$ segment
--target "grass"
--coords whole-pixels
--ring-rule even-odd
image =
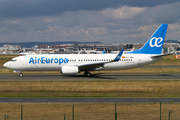
[[[72,118],[72,104],[64,103],[66,104],[60,103],[25,103],[22,104],[18,103],[0,103],[0,115],[2,120],[4,116],[4,115],[8,115],[9,119],[18,120],[21,118],[21,105],[23,105],[23,119],[27,120],[38,119],[48,120],[53,119],[57,120],[58,119],[64,119],[64,114],[66,114],[66,120],[71,120]],[[118,119],[122,120],[126,119],[127,120],[154,120],[159,119],[160,115],[159,114],[159,103],[118,103],[116,107],[117,117]],[[112,103],[107,103],[109,104],[103,103],[77,103],[75,104],[74,105],[74,119],[77,120],[112,120],[114,119],[115,105]],[[161,119],[166,120],[168,119],[168,110],[172,111],[171,112],[171,118],[172,120],[177,119],[179,119],[180,104],[178,103],[164,103],[162,104],[161,115]]]
[[[133,97],[138,98],[147,97],[151,98],[152,97],[180,97],[179,90],[180,92],[180,81],[67,81],[51,81],[47,82],[41,81],[17,82],[11,81],[13,82],[0,82],[0,97],[125,97],[123,98]]]

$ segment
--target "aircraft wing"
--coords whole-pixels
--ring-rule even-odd
[[[123,48],[123,50],[119,52],[115,59],[111,61],[102,62],[94,63],[86,64],[78,65],[78,67],[81,71],[90,70],[96,70],[98,68],[104,67],[105,64],[113,62],[118,62],[120,59],[124,50]]]

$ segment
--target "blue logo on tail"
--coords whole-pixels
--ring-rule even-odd
[[[127,53],[128,54],[161,54],[162,49],[165,38],[166,33],[168,25],[169,24],[162,24],[150,38],[142,48],[138,50]]]
[[[163,39],[162,37],[158,37],[160,38],[153,37],[150,41],[149,43],[150,47],[161,47],[163,44],[162,45]],[[151,43],[154,41],[154,44]]]

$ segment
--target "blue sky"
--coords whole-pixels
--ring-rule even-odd
[[[31,0],[27,1],[23,0],[0,0],[0,42],[37,42],[64,41],[71,41],[88,42],[97,41],[107,43],[144,43],[158,27],[161,23],[168,23],[169,25],[167,33],[166,40],[172,39],[179,40],[180,36],[180,4],[179,0],[149,0],[144,2],[144,0],[98,0],[94,1],[90,0]]]

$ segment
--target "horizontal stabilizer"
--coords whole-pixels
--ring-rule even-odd
[[[151,58],[161,57],[171,55],[174,53],[169,53],[171,54],[167,54],[155,55],[151,56]]]

